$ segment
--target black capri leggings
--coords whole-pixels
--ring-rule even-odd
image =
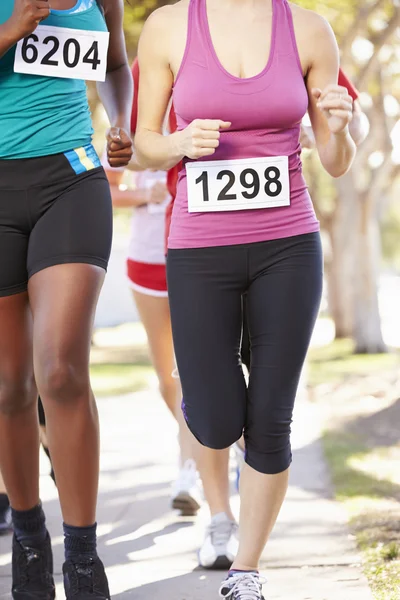
[[[175,350],[183,391],[183,409],[189,428],[202,444],[214,449],[228,448],[244,434],[246,446],[246,462],[257,471],[268,474],[280,473],[288,468],[291,462],[290,432],[294,403],[300,376],[319,309],[322,289],[323,259],[319,233],[313,233],[277,240],[242,245],[167,251],[168,284]],[[244,293],[246,297],[248,326],[251,349],[251,364],[249,384],[247,389],[241,366],[242,300]]]

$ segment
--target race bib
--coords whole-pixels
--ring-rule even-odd
[[[288,156],[282,157],[260,158],[219,161],[207,161],[187,163],[186,168],[188,192],[188,209],[189,213],[259,209],[286,206],[290,206],[290,192],[288,162]]]
[[[106,75],[108,47],[109,43],[109,32],[87,31],[40,25],[33,33],[24,39],[19,41],[17,45],[14,66],[15,73],[31,74],[42,76],[85,80],[90,81],[105,81]]]

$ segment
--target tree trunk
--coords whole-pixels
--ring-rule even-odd
[[[381,252],[381,246],[379,222],[375,213],[373,199],[366,195],[360,195],[358,199],[358,214],[357,225],[355,229],[356,247],[356,258],[354,310],[354,337],[356,353],[370,354],[387,352],[387,348],[384,342],[381,329],[381,322],[379,310],[378,291],[378,283]]]
[[[354,299],[355,244],[354,230],[357,212],[355,202],[356,192],[354,188],[353,173],[349,173],[340,179],[336,180],[337,198],[335,210],[332,215],[328,229],[331,243],[331,256],[327,266],[327,286],[329,311],[335,324],[335,334],[336,338],[352,337],[354,327],[354,315],[353,311]]]

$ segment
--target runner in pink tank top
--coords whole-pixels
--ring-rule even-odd
[[[308,99],[294,34],[291,10],[286,2],[275,1],[272,24],[272,38],[268,63],[259,75],[246,79],[239,79],[226,71],[215,53],[208,25],[205,0],[197,0],[189,5],[189,26],[186,50],[182,64],[175,81],[173,99],[179,130],[184,130],[195,118],[216,119],[220,115],[233,124],[221,137],[221,142],[211,160],[224,160],[282,156],[287,156],[289,160],[290,206],[244,211],[235,209],[234,203],[240,201],[242,191],[251,194],[253,188],[240,187],[238,196],[222,220],[220,212],[189,213],[188,208],[187,179],[185,167],[180,173],[168,248],[185,248],[228,245],[263,241],[319,231],[319,226],[302,173],[300,137],[301,121],[308,108]],[[231,181],[228,175],[223,176],[218,187],[219,192]],[[248,185],[255,183],[250,172],[246,180]],[[236,186],[224,194],[228,197]],[[262,180],[259,185],[265,185],[268,181]]]
[[[184,0],[156,11],[145,25],[139,48],[141,82],[136,150],[142,166],[167,170],[183,160],[172,221],[167,262],[168,285],[176,356],[183,389],[183,411],[191,431],[202,444],[213,449],[226,449],[244,435],[247,458],[240,480],[241,514],[239,551],[221,591],[223,598],[262,600],[262,581],[258,571],[260,557],[271,532],[285,495],[291,459],[290,428],[299,380],[320,304],[323,264],[318,224],[302,173],[299,141],[301,120],[308,109],[321,162],[329,174],[338,178],[350,168],[356,149],[348,131],[353,102],[346,89],[338,85],[338,49],[330,26],[316,14],[280,0]],[[246,385],[240,361],[242,298],[247,295],[247,316],[251,347],[250,375]],[[179,130],[166,138],[162,136],[162,122],[172,93]]]

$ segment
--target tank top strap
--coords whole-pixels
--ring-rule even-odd
[[[273,0],[276,13],[276,31],[275,52],[277,56],[285,57],[292,56],[297,63],[302,73],[302,69],[295,35],[292,11],[290,6],[288,0]]]
[[[186,51],[186,59],[190,54],[190,59],[198,63],[207,63],[208,48],[207,37],[206,4],[205,4],[206,0],[190,0],[188,14],[188,27]]]

